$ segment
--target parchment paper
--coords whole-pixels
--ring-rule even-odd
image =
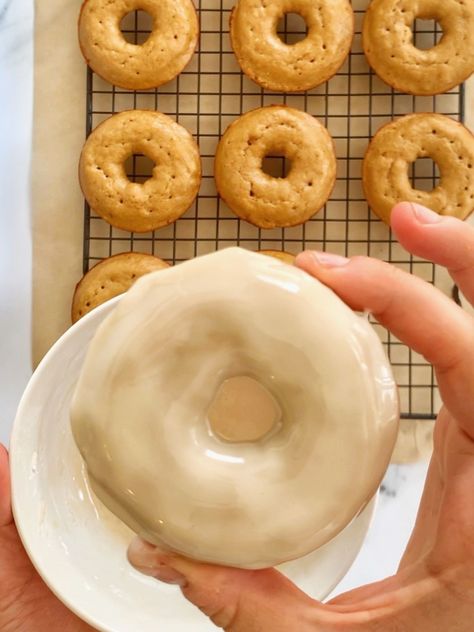
[[[70,326],[70,307],[73,290],[82,273],[83,201],[77,175],[79,157],[85,134],[85,65],[77,44],[77,19],[81,3],[77,0],[36,0],[35,25],[35,100],[32,179],[33,231],[33,359],[35,366],[60,335]]]

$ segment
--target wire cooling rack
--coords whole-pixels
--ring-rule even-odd
[[[382,82],[368,67],[361,46],[361,25],[369,0],[354,0],[356,31],[351,53],[340,72],[327,83],[304,94],[290,95],[266,92],[242,74],[231,49],[228,26],[234,0],[201,0],[197,5],[201,26],[200,46],[191,63],[176,80],[156,90],[131,92],[111,86],[89,70],[87,82],[87,134],[112,113],[138,108],[158,110],[171,116],[195,135],[200,146],[203,166],[203,178],[200,193],[193,207],[176,223],[152,234],[131,234],[111,227],[85,207],[84,271],[105,257],[131,250],[153,254],[174,263],[233,245],[238,245],[251,250],[280,249],[295,253],[305,248],[323,249],[348,256],[364,254],[386,260],[432,283],[436,283],[436,268],[432,264],[408,255],[393,239],[388,228],[369,211],[361,186],[361,164],[368,142],[379,127],[399,116],[410,112],[435,111],[463,120],[463,87],[435,97],[415,97],[397,93]],[[334,138],[338,160],[337,182],[331,197],[323,209],[303,226],[285,229],[261,230],[237,218],[217,195],[213,175],[213,163],[217,142],[229,124],[244,112],[257,107],[281,102],[308,112],[325,124]],[[433,418],[439,406],[439,398],[432,369],[424,360],[379,326],[375,325],[389,355],[400,390],[402,417],[410,419]],[[139,44],[146,40],[152,28],[149,15],[134,11],[123,20],[122,31],[129,41]],[[430,190],[437,184],[437,166],[429,159],[419,159],[411,167],[412,184],[416,188]],[[433,20],[416,20],[413,26],[414,44],[420,48],[429,48],[441,39],[442,31]],[[300,16],[288,13],[279,24],[279,35],[290,44],[304,37],[307,28]],[[151,174],[151,162],[143,156],[131,156],[126,165],[130,180],[143,183]],[[266,158],[264,167],[271,175],[282,176],[288,166],[282,156]]]

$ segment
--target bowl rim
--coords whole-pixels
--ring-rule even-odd
[[[30,398],[48,365],[62,347],[66,343],[76,336],[78,332],[94,326],[94,322],[113,310],[123,297],[123,294],[113,298],[94,309],[66,330],[50,348],[40,362],[28,381],[18,406],[12,429],[9,450],[12,510],[15,526],[25,551],[38,574],[54,595],[72,612],[81,619],[100,630],[105,629],[101,621],[83,612],[66,596],[57,587],[51,577],[51,572],[42,567],[39,563],[35,552],[30,545],[25,533],[25,526],[22,516],[23,511],[20,507],[18,489],[20,485],[20,468],[16,466],[17,455],[19,451],[19,441],[20,427],[27,412]]]

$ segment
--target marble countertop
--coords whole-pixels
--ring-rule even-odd
[[[0,0],[0,216],[0,437],[1,442],[7,440],[18,402],[31,371],[30,364],[31,260],[29,178],[31,155],[33,63],[33,0]]]
[[[30,365],[31,259],[29,173],[31,156],[33,43],[33,0],[0,0],[0,83],[2,87],[0,101],[0,206],[0,364],[1,370],[0,391],[0,440],[7,441],[17,404],[31,372]],[[336,592],[344,590],[388,576],[394,572],[413,525],[426,473],[426,463],[411,465],[391,466],[383,484],[376,516],[362,551],[352,568]]]

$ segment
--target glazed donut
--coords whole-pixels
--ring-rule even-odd
[[[469,216],[474,209],[474,138],[471,132],[461,124],[446,116],[432,113],[419,113],[405,116],[382,127],[373,138],[366,153],[363,163],[363,186],[367,200],[373,211],[386,223],[390,223],[391,210],[396,203],[403,201],[415,202],[426,206],[443,215],[450,215],[463,219]],[[408,174],[409,165],[421,157],[429,157],[436,162],[440,170],[440,182],[431,192],[412,189]]]
[[[350,51],[354,30],[354,15],[349,0],[274,0],[267,2],[260,0],[239,0],[231,15],[230,29],[232,45],[238,61],[243,71],[247,76],[266,89],[281,92],[297,92],[309,90],[323,83],[332,77],[342,65]],[[285,44],[276,33],[279,19],[288,13],[298,13],[305,19],[308,29],[307,37],[302,41],[292,45]]]
[[[180,74],[193,56],[199,37],[199,25],[195,8],[191,0],[119,0],[115,2],[108,0],[85,0],[81,10],[79,21],[79,39],[82,52],[89,66],[100,76],[114,85],[127,89],[140,90],[154,88],[170,81]],[[144,10],[153,18],[153,30],[147,41],[141,45],[135,45],[126,41],[120,27],[121,21],[125,16],[136,10]]]
[[[116,114],[103,122],[89,136],[82,151],[79,170],[81,188],[93,211],[118,228],[132,232],[146,232],[156,230],[177,220],[192,204],[199,190],[201,178],[201,168],[199,148],[189,132],[166,115],[154,111],[132,110]],[[124,162],[134,154],[144,154],[156,164],[152,177],[142,184],[131,182],[125,173]]]
[[[87,466],[90,483],[97,496],[134,531],[147,540],[200,560],[248,568],[268,567],[303,555],[324,544],[344,528],[363,508],[376,491],[390,458],[398,430],[398,405],[396,387],[382,346],[367,318],[353,313],[331,290],[297,268],[249,251],[231,248],[143,277],[128,291],[98,329],[90,345],[72,402],[71,419],[74,438]]]
[[[218,192],[233,212],[243,219],[261,228],[289,227],[304,223],[324,206],[333,188],[336,177],[336,159],[333,141],[325,127],[309,114],[283,105],[273,105],[248,112],[232,123],[227,129],[218,145],[215,162],[215,176]],[[286,178],[277,178],[267,175],[261,168],[265,157],[273,154],[282,154],[292,162],[292,168]]]
[[[147,254],[132,252],[127,252],[110,257],[99,262],[89,270],[77,285],[74,293],[71,314],[71,318],[74,323],[98,306],[120,294],[126,292],[135,282],[139,278],[148,273],[169,267],[169,264],[157,257]]]
[[[474,5],[471,1],[467,2],[456,0],[391,0],[372,0],[363,21],[363,46],[368,62],[382,80],[399,91],[419,95],[433,95],[447,91],[461,83],[471,75],[474,70]],[[427,50],[418,49],[413,44],[413,24],[416,18],[436,20],[442,27],[443,37],[437,45]]]

